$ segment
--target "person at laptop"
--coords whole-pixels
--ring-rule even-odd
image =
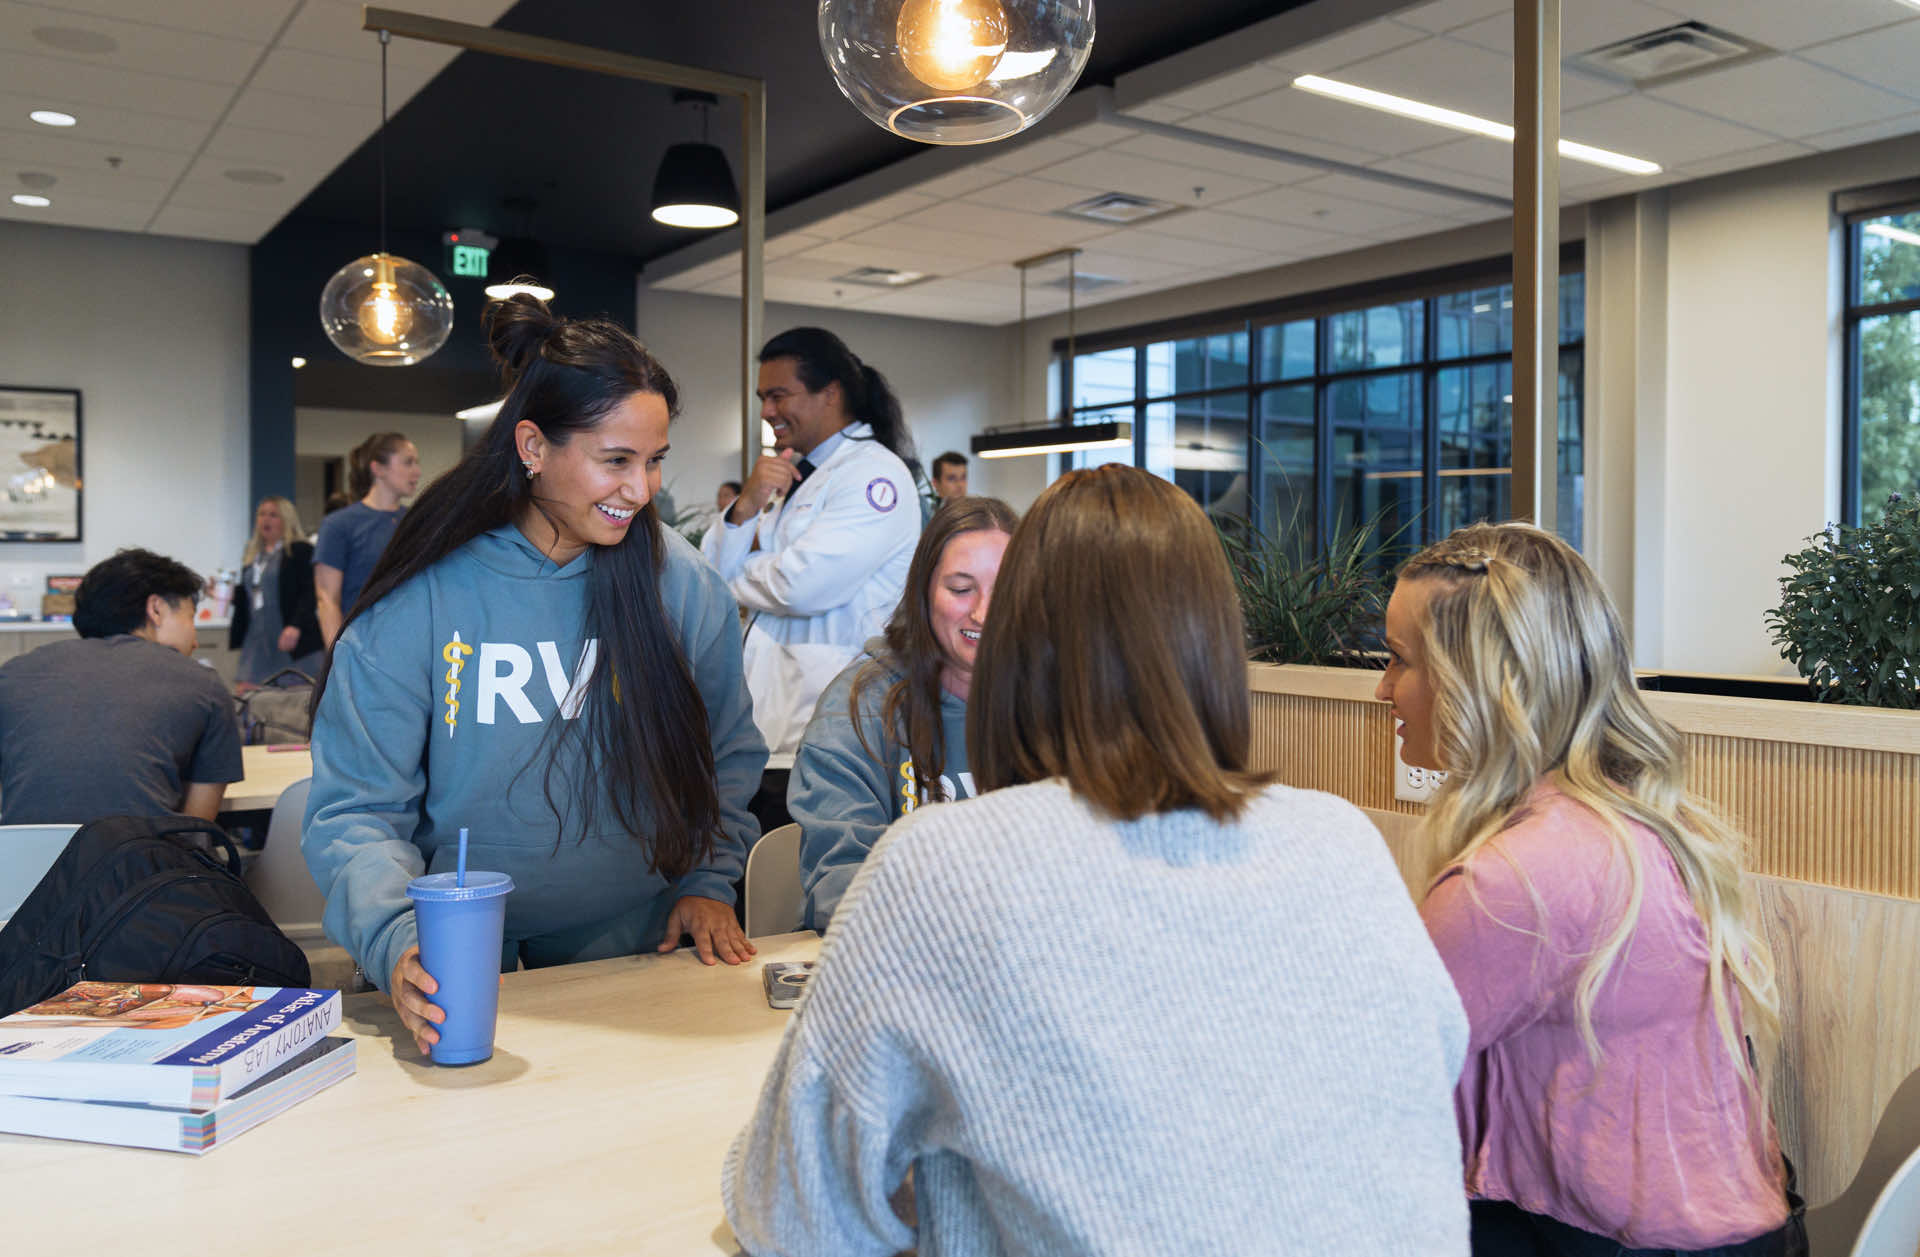
[[[215,820],[228,784],[243,779],[241,738],[232,696],[217,673],[191,659],[196,643],[194,611],[203,581],[184,565],[149,550],[123,549],[87,571],[75,596],[74,626],[79,637],[49,643],[0,666],[0,824],[85,823],[104,816],[181,814]]]

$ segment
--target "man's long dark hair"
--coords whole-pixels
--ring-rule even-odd
[[[906,749],[918,783],[930,802],[946,801],[941,776],[945,768],[947,749],[941,712],[942,696],[941,675],[946,659],[932,626],[931,605],[934,578],[947,545],[962,534],[984,531],[1013,532],[1019,518],[1010,506],[996,498],[968,496],[943,504],[923,531],[910,565],[904,595],[884,628],[885,648],[856,675],[849,693],[849,714],[863,748],[871,758],[881,753],[867,744],[860,717],[869,691],[885,682],[889,673],[898,673],[880,700],[881,726],[887,736]]]
[[[621,542],[593,554],[583,635],[599,643],[578,719],[551,719],[545,740],[545,795],[561,827],[584,836],[596,833],[604,803],[621,829],[650,846],[650,866],[670,879],[682,876],[710,856],[720,822],[707,711],[661,601],[659,580],[666,552],[654,505],[649,502]],[[608,319],[558,320],[533,296],[518,295],[489,307],[487,323],[492,352],[501,365],[507,395],[486,435],[454,468],[435,480],[404,515],[341,631],[379,601],[482,533],[519,520],[526,511],[545,511],[516,449],[515,427],[530,420],[554,446],[597,427],[607,413],[638,392],[659,395],[671,415],[677,408],[677,388],[664,367],[626,330]],[[562,800],[577,780],[567,770],[584,766],[605,784]],[[317,713],[327,681],[323,672],[312,703]]]
[[[818,392],[830,383],[839,383],[850,420],[868,424],[874,432],[874,439],[901,459],[916,478],[922,470],[899,402],[881,372],[861,361],[836,334],[818,327],[801,327],[788,330],[769,340],[757,356],[760,363],[786,358],[794,359],[797,375],[809,392]]]

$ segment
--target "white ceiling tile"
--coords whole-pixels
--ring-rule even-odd
[[[242,82],[263,49],[259,44],[200,32],[190,32],[25,3],[0,2],[0,50],[74,65],[161,74],[232,86]],[[115,51],[93,54],[66,51],[35,38],[32,32],[51,27],[108,37],[118,45]]]
[[[1718,154],[1761,146],[1773,141],[1770,135],[1681,108],[1650,96],[1633,94],[1563,113],[1561,130],[1564,138],[1657,162],[1664,166],[1680,166]]]
[[[133,232],[141,231],[153,214],[155,206],[88,198],[70,194],[65,196],[52,196],[53,203],[50,207],[34,208],[16,206],[7,200],[0,200],[0,218],[44,224]]]
[[[872,290],[865,290],[859,286],[804,279],[792,279],[769,273],[765,280],[764,293],[766,301],[836,308],[860,304],[869,299]]]
[[[695,287],[723,280],[737,281],[739,273],[739,260],[737,254],[717,258],[657,279],[648,279],[650,284],[668,284],[685,287]]]
[[[1161,259],[1146,258],[1100,248],[1089,248],[1081,252],[1074,260],[1077,273],[1124,280],[1136,284],[1166,279],[1175,279],[1186,274],[1189,268],[1184,265]]]
[[[1327,140],[1257,125],[1218,114],[1193,115],[1180,124],[1185,129],[1242,140],[1281,152],[1350,163],[1362,162],[1368,156],[1349,140]],[[1296,92],[1278,99],[1285,101],[1306,95]]]
[[[1122,113],[1151,121],[1165,123],[1176,123],[1195,111],[1175,107],[1162,100],[1148,102],[1121,109]]]
[[[1254,156],[1199,140],[1187,140],[1156,134],[1140,134],[1110,147],[1109,152],[1159,161],[1171,162],[1204,170],[1238,175],[1272,185],[1286,184],[1310,177],[1319,172],[1317,167]]]
[[[1510,22],[1512,15],[1512,0],[1434,0],[1434,2],[1394,13],[1394,20],[1431,32],[1447,31],[1495,15],[1504,14]]]
[[[1408,173],[1440,183],[1503,197],[1511,196],[1513,146],[1481,137],[1467,137],[1400,159],[1395,172]],[[1621,171],[1563,158],[1559,166],[1559,181],[1562,192],[1584,193],[1587,188],[1617,180]]]
[[[1835,41],[1805,50],[1799,54],[1801,58],[1879,87],[1909,96],[1920,94],[1920,82],[1916,82],[1916,66],[1920,66],[1920,17],[1895,26]]]
[[[905,318],[915,318],[995,326],[1008,320],[997,307],[978,307],[921,295],[911,290],[883,295],[862,305],[860,310]]]
[[[1208,111],[1236,101],[1288,86],[1293,76],[1285,71],[1263,64],[1256,64],[1204,81],[1199,84],[1159,97],[1156,103],[1163,107],[1186,113]]]
[[[1101,147],[1134,134],[1134,132],[1119,125],[1096,121],[1082,124],[1061,132],[1059,136],[1069,142],[1091,148]]]
[[[108,145],[124,144],[189,154],[198,149],[206,134],[206,121],[168,117],[144,112],[138,108],[116,109],[57,94],[25,96],[11,91],[0,92],[0,121],[10,129],[31,128],[37,132],[52,132],[27,120],[32,109],[51,108],[67,111],[77,117],[78,124],[61,132],[71,137]]]
[[[138,113],[150,113],[207,122],[217,118],[234,96],[231,86],[18,53],[0,53],[0,80],[10,94],[78,102]]]
[[[1098,191],[1116,191],[1189,205],[1206,204],[1247,195],[1268,185],[1257,179],[1147,158],[1112,150],[1102,150],[1059,162],[1039,172],[1045,178]]]
[[[969,166],[920,182],[911,191],[940,200],[951,199],[1007,179],[1005,172],[981,164]]]
[[[1337,77],[1342,81],[1503,122],[1513,118],[1513,69],[1511,56],[1449,39],[1435,38],[1342,68]],[[1571,109],[1625,93],[1626,86],[1568,72],[1562,75],[1562,109]],[[1335,101],[1339,106],[1359,113],[1365,107]]]
[[[268,52],[248,89],[357,105],[379,105],[380,71],[378,61],[276,47]],[[396,112],[437,74],[441,66],[392,63],[389,67],[389,112]]]
[[[307,0],[276,46],[363,61],[377,71],[380,53],[377,32],[362,29],[361,4],[329,0]],[[390,66],[409,65],[441,68],[458,53],[447,46],[398,37],[389,42],[388,55]],[[444,7],[429,0],[415,0],[406,7],[406,11],[491,24],[493,17],[479,19],[438,11]],[[498,11],[504,12],[507,5],[501,4]]]
[[[1445,186],[1505,199],[1511,196],[1510,148],[1488,142],[1490,151],[1469,154],[1463,151],[1455,157],[1456,165],[1450,167],[1433,164],[1424,160],[1430,152],[1458,149],[1466,141],[1457,141],[1409,156],[1378,162],[1372,169],[1411,177]],[[1442,212],[1436,206],[1415,212],[1421,217],[1435,222],[1458,221],[1465,215],[1481,207],[1481,202],[1442,196],[1442,201],[1454,204],[1454,208]],[[1491,213],[1507,213],[1508,208],[1485,207]],[[1361,180],[1355,186],[1371,186]]]
[[[1324,176],[1305,185],[1308,189],[1330,195],[1413,212],[1417,215],[1441,218],[1457,218],[1475,208],[1471,202],[1369,180],[1356,176],[1336,174]]]
[[[763,260],[771,260],[804,252],[827,242],[827,237],[803,232],[790,232],[766,240],[763,245]]]
[[[1282,135],[1304,137],[1332,147],[1325,155],[1363,164],[1369,156],[1397,156],[1436,143],[1435,126],[1325,98],[1298,89],[1290,88],[1232,104],[1204,117],[1248,123]],[[1211,129],[1195,119],[1185,124],[1199,129]]]
[[[1815,150],[1807,145],[1788,141],[1781,141],[1742,151],[1726,153],[1691,162],[1680,168],[1680,173],[1690,178],[1697,178],[1766,165],[1806,155]]]
[[[847,264],[824,259],[801,256],[791,256],[785,258],[768,261],[765,266],[765,273],[769,278],[777,276],[781,278],[820,281],[832,281],[852,268]]]
[[[234,163],[270,166],[291,159],[290,149],[297,148],[297,157],[304,162],[320,166],[329,172],[363,143],[363,133],[350,132],[321,137],[305,137],[292,146],[286,133],[242,126],[230,121],[216,128],[206,145],[205,154]]]
[[[1566,58],[1634,36],[1675,24],[1674,14],[1638,0],[1606,0],[1602,3],[1575,3],[1562,5],[1561,49]],[[1510,5],[1505,11],[1447,32],[1450,38],[1470,42],[1510,57],[1513,45],[1514,16]]]
[[[1030,212],[1050,213],[1088,199],[1090,195],[1089,188],[1038,178],[1015,176],[969,194],[960,199],[969,203]]]
[[[1783,51],[1885,25],[1908,15],[1898,0],[1657,0],[1658,6],[1674,12],[1676,20],[1694,19]]]
[[[1212,210],[1201,210],[1156,220],[1154,226],[1156,233],[1204,241],[1248,250],[1260,253],[1296,249],[1306,250],[1322,245],[1330,238],[1328,234]]]
[[[1029,140],[1008,146],[1009,141],[995,145],[993,154],[984,164],[1012,174],[1022,174],[1050,165],[1084,151],[1084,146],[1053,137]]]
[[[867,245],[860,245],[840,241],[820,245],[802,255],[807,259],[821,261],[837,267],[836,273],[863,266],[873,266],[899,270],[915,270],[934,275],[953,275],[977,267],[979,263],[977,259],[959,255]]]
[[[867,228],[844,238],[847,243],[905,250],[914,253],[951,255],[976,259],[981,262],[1008,261],[1040,250],[1021,240],[926,228],[895,222]]]
[[[859,212],[870,217],[882,220],[902,218],[915,212],[941,203],[942,198],[922,194],[916,191],[903,191],[869,201],[860,206]]]
[[[61,130],[36,126],[22,130],[0,129],[0,172],[55,166],[112,171],[115,167],[108,158],[119,158],[118,171],[130,176],[171,182],[185,170],[191,155],[181,151],[170,151],[85,139]]]
[[[128,173],[124,165],[117,172],[103,163],[96,165],[65,165],[40,161],[31,165],[11,167],[0,173],[0,185],[4,185],[6,192],[41,192],[57,200],[63,195],[78,195],[94,199],[137,204],[158,205],[164,200],[173,182],[166,177],[144,176]],[[18,181],[21,171],[53,176],[56,181],[50,188],[33,187]]]
[[[1836,73],[1788,57],[1774,57],[1691,78],[1653,89],[1651,94],[1691,108],[1761,130],[1781,138],[1794,138],[1875,121],[1912,111],[1911,101],[1854,81]]]
[[[272,213],[240,213],[170,205],[155,217],[148,231],[155,234],[227,241],[246,244],[254,243],[274,226],[280,216]]]
[[[805,224],[804,230],[809,234],[830,239],[842,237],[878,225],[883,219],[863,211],[840,212]]]
[[[963,233],[982,236],[1026,246],[1029,253],[1070,245],[1111,231],[1111,225],[1056,216],[997,209],[970,203],[951,202],[924,209],[899,220],[899,225],[938,232]],[[946,251],[964,256],[965,251],[954,249]]]
[[[239,168],[269,170],[282,176],[281,184],[260,184],[230,180],[225,172],[238,168],[232,160],[205,156],[195,163],[168,200],[168,205],[227,212],[272,213],[276,221],[294,206],[331,171],[305,159],[303,154],[292,149],[285,160],[271,164],[250,165]]]
[[[1843,128],[1806,137],[1804,143],[1822,150],[1832,150],[1920,132],[1920,113],[1911,113],[1855,127]]]
[[[1263,63],[1270,69],[1277,70],[1289,78],[1304,73],[1325,73],[1356,61],[1416,42],[1423,38],[1423,32],[1385,20],[1376,20],[1327,38],[1280,52]]]
[[[328,137],[344,134],[370,135],[380,123],[377,99],[372,105],[358,105],[293,96],[250,88],[241,93],[226,120],[238,126],[289,134]]]
[[[267,44],[301,0],[103,0],[57,0],[60,9],[233,38],[261,45]]]
[[[716,280],[696,285],[694,290],[702,294],[720,296],[738,296],[738,281]]]
[[[1400,208],[1327,195],[1307,189],[1288,187],[1237,200],[1227,207],[1233,214],[1339,235],[1364,234],[1426,220],[1424,216]]]
[[[1123,229],[1099,239],[1098,245],[1103,251],[1134,256],[1189,268],[1207,268],[1244,265],[1260,256],[1256,250],[1225,245],[1158,232],[1143,226]]]

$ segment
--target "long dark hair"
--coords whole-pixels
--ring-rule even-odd
[[[870,425],[876,441],[900,458],[917,478],[921,471],[912,437],[906,426],[901,405],[882,374],[859,359],[837,335],[823,328],[803,327],[788,330],[770,339],[757,356],[760,364],[787,357],[795,361],[797,375],[809,392],[818,392],[830,383],[839,383],[850,419]]]
[[[945,657],[932,629],[930,606],[933,579],[947,544],[962,534],[980,531],[1014,532],[1019,516],[1005,503],[997,498],[968,496],[944,504],[922,532],[910,565],[904,594],[884,629],[885,650],[856,675],[849,695],[849,713],[864,749],[873,756],[860,722],[861,705],[868,690],[884,681],[889,673],[899,674],[881,699],[881,727],[908,751],[917,782],[933,802],[946,800],[940,777],[945,765],[946,746],[941,711],[941,672]]]
[[[349,491],[353,501],[360,501],[371,492],[373,485],[372,464],[386,462],[405,445],[411,443],[405,435],[394,432],[372,434],[349,453]]]
[[[638,840],[651,833],[650,866],[674,879],[710,856],[720,817],[707,711],[661,601],[659,579],[666,552],[654,506],[650,501],[620,544],[595,548],[583,634],[599,643],[579,719],[550,721],[546,739],[545,797],[564,830],[577,802],[581,835],[595,833],[603,792],[588,789],[564,804],[555,795],[571,790],[562,770],[584,762],[608,779],[604,796],[615,821]],[[666,370],[628,331],[607,319],[557,320],[538,299],[522,294],[488,307],[487,324],[492,351],[502,367],[506,396],[485,437],[452,469],[435,480],[404,515],[341,631],[389,594],[482,533],[518,520],[526,510],[544,510],[515,450],[515,428],[522,419],[534,423],[554,446],[597,427],[607,413],[636,393],[656,393],[674,413],[678,390]],[[324,672],[312,703],[316,712],[327,681]]]

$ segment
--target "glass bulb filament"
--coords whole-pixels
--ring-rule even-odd
[[[908,0],[900,9],[896,32],[898,46],[907,69],[928,87],[947,92],[961,92],[976,87],[994,73],[1006,48],[1008,29],[1006,14],[998,0]]]
[[[404,340],[411,328],[414,316],[411,304],[399,295],[391,260],[382,255],[376,262],[372,281],[361,301],[358,312],[358,324],[368,339],[382,345],[392,345]]]

